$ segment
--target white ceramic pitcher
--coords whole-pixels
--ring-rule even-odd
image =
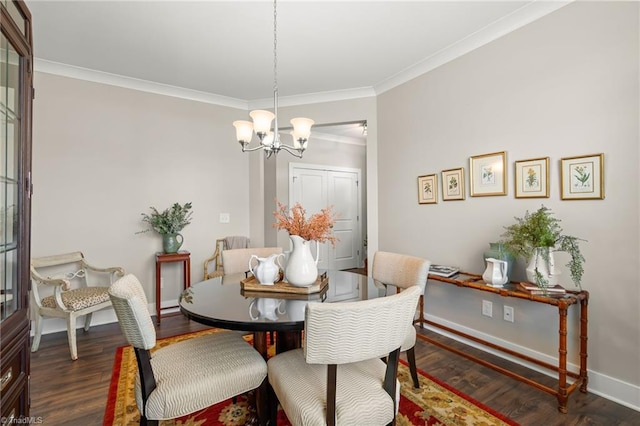
[[[256,255],[251,255],[249,262],[249,270],[262,285],[274,285],[274,283],[278,281],[281,267],[280,258],[285,256],[281,253],[279,254],[273,254],[265,258],[261,258]],[[258,262],[254,268],[254,258]]]
[[[492,286],[497,287],[502,286],[508,281],[507,272],[508,263],[506,261],[493,258],[485,258],[487,266],[482,276],[485,283]]]
[[[249,305],[249,314],[252,320],[267,319],[273,321],[278,320],[278,314],[284,314],[285,312],[284,308],[285,300],[283,300],[272,298],[254,298]],[[254,315],[254,310],[257,310],[257,315]]]

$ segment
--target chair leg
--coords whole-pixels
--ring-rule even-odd
[[[85,319],[84,332],[89,331],[91,324],[92,317],[92,313],[88,313],[87,315],[86,313]]]
[[[269,426],[277,426],[277,414],[279,401],[271,385],[268,383],[268,399],[269,409],[268,407],[269,415]]]
[[[159,421],[157,420],[149,420],[145,417],[141,415],[140,420],[140,426],[157,426],[159,425]]]
[[[34,338],[32,343],[31,350],[32,352],[36,352],[38,350],[41,339],[43,325],[44,319],[38,314],[36,314],[35,319],[35,331]]]
[[[69,345],[70,350],[71,354],[71,359],[75,361],[79,357],[77,356],[76,335],[76,318],[74,314],[70,314],[67,318],[67,329]]]
[[[417,370],[415,356],[415,346],[406,351],[408,361],[411,375],[412,376],[414,388],[418,389],[420,388],[419,381],[417,373]]]

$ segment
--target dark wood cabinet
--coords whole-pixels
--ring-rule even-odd
[[[33,82],[33,60],[31,14],[23,1],[15,0],[0,0],[0,209],[0,417],[4,425],[19,422],[29,415],[29,332],[30,328],[29,313],[29,286],[31,179],[31,145]]]

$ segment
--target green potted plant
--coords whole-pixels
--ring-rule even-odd
[[[555,271],[553,253],[558,251],[567,252],[571,258],[567,265],[573,282],[581,289],[581,281],[583,273],[583,264],[585,260],[580,250],[579,241],[585,241],[573,236],[564,234],[559,220],[553,214],[550,209],[542,205],[542,207],[533,213],[526,212],[523,218],[515,217],[516,223],[506,227],[501,243],[515,256],[523,258],[529,262],[526,270],[528,280],[541,288],[556,285],[558,273]]]
[[[151,214],[142,213],[143,218],[142,221],[148,223],[150,227],[138,233],[146,232],[153,230],[159,233],[163,239],[163,248],[165,253],[176,253],[179,249],[183,242],[183,237],[179,232],[191,222],[192,211],[191,213],[192,203],[190,202],[183,205],[175,202],[170,208],[160,211],[154,207],[150,207]]]

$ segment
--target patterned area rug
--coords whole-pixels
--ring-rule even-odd
[[[471,398],[426,373],[419,370],[421,388],[417,390],[413,388],[409,370],[402,360],[399,369],[399,378],[401,385],[401,397],[397,426],[412,425],[475,425],[479,426],[500,425],[519,425],[514,421]],[[131,346],[124,346],[117,349],[103,424],[107,426],[117,425],[121,426],[139,424],[140,415],[135,402],[134,391],[134,383],[137,370],[135,354]],[[234,403],[230,400],[219,403],[193,414],[176,419],[160,422],[160,426],[243,425],[247,414],[247,399],[241,395]],[[218,332],[218,328],[186,334],[158,340],[156,348],[199,335]],[[278,425],[290,425],[284,413],[281,409],[278,416]]]

